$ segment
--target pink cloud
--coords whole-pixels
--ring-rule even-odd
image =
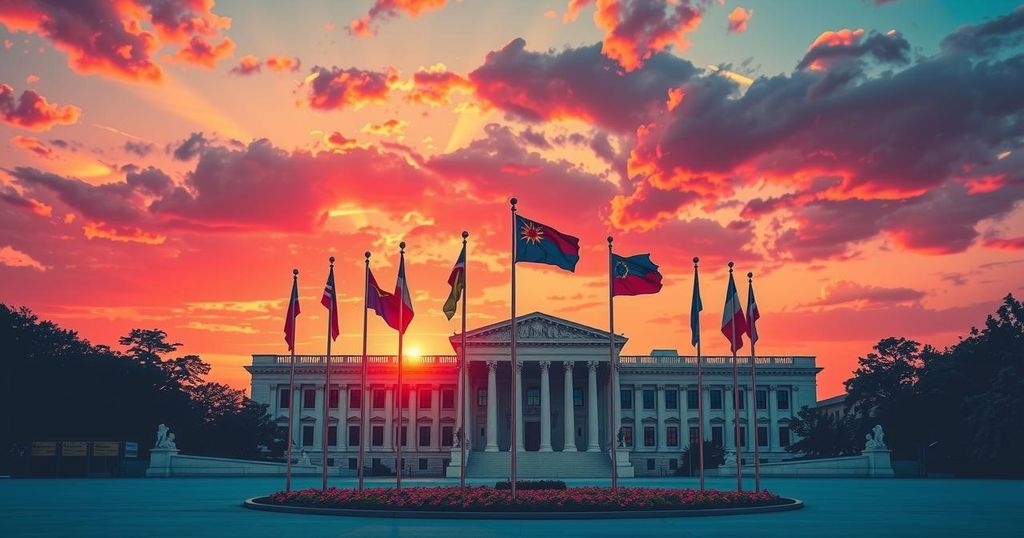
[[[353,20],[350,24],[349,30],[351,34],[362,37],[370,36],[376,33],[376,26],[385,21],[404,13],[412,18],[416,18],[421,14],[428,11],[439,10],[446,4],[447,0],[375,0],[367,15]]]
[[[731,33],[744,33],[748,28],[748,23],[754,14],[753,10],[748,10],[742,7],[736,6],[729,14],[727,18],[727,30]]]
[[[0,84],[0,119],[7,124],[39,131],[48,130],[56,125],[68,125],[77,123],[81,110],[77,107],[69,105],[61,106],[50,103],[42,96],[32,90],[25,90],[16,100],[13,88],[5,84]]]
[[[708,2],[704,0],[679,0],[671,4],[660,0],[597,0],[597,10],[594,23],[605,32],[602,48],[603,54],[617,61],[627,73],[639,68],[656,53],[674,48],[678,51],[688,48],[689,42],[685,35],[693,31],[700,24],[704,10]]]
[[[319,110],[338,110],[348,108],[360,108],[366,104],[386,102],[391,90],[391,86],[398,81],[398,73],[392,67],[382,72],[350,68],[345,69],[334,67],[329,69],[317,66],[313,68],[312,73],[307,79],[308,92],[307,101],[310,107]]]

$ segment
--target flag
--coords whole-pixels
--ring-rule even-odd
[[[401,256],[400,265],[392,301],[394,308],[395,323],[391,326],[402,333],[404,333],[414,316],[413,308],[405,272],[404,253]],[[401,328],[398,327],[398,313],[400,308],[402,324]]]
[[[626,257],[612,254],[612,296],[627,296],[658,293],[662,287],[662,276],[658,271],[658,266],[651,261],[649,254],[643,254]]]
[[[333,268],[332,264],[320,304],[329,309],[330,315],[331,336],[332,340],[336,340],[340,334],[338,315],[336,289]]]
[[[703,309],[699,287],[699,279],[695,263],[694,282],[690,314],[691,341],[691,345],[696,346],[700,341],[700,328],[699,321],[700,313]]]
[[[386,321],[390,326],[394,327],[397,323],[397,314],[395,314],[393,322],[389,321],[393,307],[392,294],[380,288],[375,279],[371,271],[369,271],[366,293],[366,307],[375,311],[375,313]]]
[[[448,279],[448,283],[451,287],[451,291],[442,309],[448,320],[452,319],[456,312],[458,302],[462,295],[466,280],[466,246],[463,245],[460,255],[454,266]]]
[[[284,328],[285,340],[288,345],[288,350],[293,352],[295,341],[295,319],[300,313],[298,289],[297,288],[297,279],[293,279],[293,283]]]
[[[747,328],[743,312],[731,270],[730,273],[725,304],[723,312],[722,327],[722,332],[731,344],[731,351],[735,352],[743,346],[742,336]]]
[[[746,314],[747,324],[747,334],[749,337],[752,345],[756,343],[758,339],[758,333],[756,327],[756,322],[760,317],[755,298],[752,282],[750,282],[748,290],[748,298]]]
[[[579,239],[575,237],[562,233],[549,226],[515,215],[517,244],[514,262],[530,262],[554,265],[571,272],[575,272],[575,267],[579,259]]]

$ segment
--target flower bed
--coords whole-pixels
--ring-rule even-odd
[[[272,505],[321,508],[372,510],[490,512],[560,512],[680,510],[753,507],[779,505],[791,502],[765,490],[758,493],[709,490],[640,488],[622,487],[616,496],[608,487],[572,487],[562,490],[536,490],[519,492],[514,502],[509,491],[486,486],[467,487],[464,498],[457,486],[405,488],[401,493],[392,488],[370,488],[365,490],[330,488],[325,492],[315,489],[275,493],[258,501]]]
[[[563,490],[567,489],[566,482],[559,480],[517,480],[516,485],[518,491],[537,490]],[[509,480],[497,482],[494,487],[499,490],[509,490],[511,485]]]

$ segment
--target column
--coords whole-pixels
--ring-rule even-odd
[[[613,419],[614,429],[613,431],[609,433],[611,441],[618,444],[618,435],[621,428],[622,420],[621,399],[620,372],[617,365],[611,365],[610,368],[616,368],[615,382],[614,383],[612,393],[612,398],[614,399],[615,411]]]
[[[753,454],[755,445],[757,442],[758,413],[755,390],[756,389],[749,385],[745,395],[746,401],[748,421],[747,430],[747,451]]]
[[[431,385],[432,397],[432,415],[431,442],[432,447],[439,452],[442,448],[441,429],[441,385]]]
[[[564,445],[563,452],[576,452],[574,410],[573,373],[574,362],[570,361],[563,361],[564,377],[564,408],[563,412],[564,416]]]
[[[417,421],[418,415],[418,388],[414,385],[409,386],[409,420],[407,425],[406,444],[402,448],[407,448],[410,453],[418,451],[418,425]]]
[[[324,418],[323,413],[326,403],[324,389],[323,385],[316,385],[316,395],[314,411],[315,420],[314,435],[314,440],[313,447],[318,452],[323,450],[324,426],[323,422]]]
[[[362,406],[365,411],[366,423],[360,425],[360,434],[363,438],[363,441],[366,451],[373,451],[372,438],[372,390],[372,386],[368,384],[364,389],[362,395]]]
[[[473,385],[471,381],[470,368],[470,363],[467,362],[466,369],[466,387],[463,404],[466,409],[466,423],[464,426],[464,441],[467,443],[466,448],[468,452],[473,447],[474,431],[475,424],[474,420],[475,412],[475,407],[473,403],[476,397],[473,390]]]
[[[343,451],[348,449],[347,443],[348,441],[347,435],[348,401],[348,385],[338,385],[338,398],[339,408],[337,428],[337,449]]]
[[[459,432],[460,428],[463,428],[462,419],[462,410],[466,403],[466,399],[463,395],[463,377],[460,370],[458,375],[458,379],[455,391],[455,424],[453,432],[453,449],[459,447]],[[464,431],[469,432],[468,428]]]
[[[710,420],[710,390],[706,385],[702,387],[700,396],[701,400],[701,407],[703,410],[703,422],[702,427],[704,438],[702,442],[712,439],[712,436]]]
[[[539,452],[551,452],[551,426],[550,385],[550,381],[549,370],[551,363],[550,361],[540,361],[539,364],[541,371],[541,396],[540,439]]]
[[[302,414],[301,401],[302,387],[298,383],[293,389],[291,395],[291,402],[293,414],[293,422],[292,427],[293,437],[292,441],[294,446],[301,448],[302,433],[301,428],[301,420]],[[299,458],[295,454],[293,449],[293,458]]]
[[[769,426],[768,428],[769,436],[769,451],[781,451],[782,447],[779,445],[778,430],[778,425],[776,418],[778,413],[776,395],[776,385],[769,385],[767,388]]]
[[[723,438],[724,442],[724,448],[727,450],[731,448],[737,449],[737,443],[735,437],[735,428],[733,408],[734,407],[733,394],[733,386],[730,384],[723,387],[723,408],[725,421],[725,425]]]
[[[598,419],[597,370],[599,363],[598,361],[587,361],[588,375],[588,423],[587,427],[588,431],[588,452],[600,452],[600,447],[598,437]]]
[[[393,418],[394,412],[393,389],[392,385],[387,385],[385,395],[385,423],[383,445],[384,451],[393,451],[394,447],[393,438],[394,423]]]
[[[656,433],[656,442],[655,444],[656,450],[661,451],[667,450],[666,440],[667,436],[667,432],[665,420],[665,402],[664,400],[665,386],[660,384],[656,386],[656,416],[657,420]]]
[[[522,380],[522,373],[523,361],[517,360],[514,370],[516,377],[516,392],[514,396],[516,404],[516,416],[514,417],[516,421],[516,433],[515,446],[517,451],[524,451],[524,433],[523,416],[524,412],[522,395],[524,391]]]
[[[497,431],[497,406],[496,377],[497,361],[487,361],[488,375],[487,398],[487,414],[486,437],[485,452],[497,452],[498,448],[496,435]]]

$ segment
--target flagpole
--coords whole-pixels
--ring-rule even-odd
[[[756,366],[755,343],[754,332],[751,330],[750,347],[752,391],[754,401],[751,409],[753,416],[752,422],[754,429],[754,460],[755,492],[760,492],[759,473],[759,441],[757,431],[757,385]],[[748,271],[748,289],[752,289],[752,281],[753,273]],[[753,323],[748,318],[748,326]],[[750,312],[747,312],[749,318]]]
[[[364,470],[366,427],[366,409],[367,399],[366,395],[367,367],[367,323],[369,272],[369,261],[371,253],[367,250],[365,254],[364,287],[364,299],[362,345],[362,353],[360,387],[360,418],[358,464],[358,491],[364,491]]]
[[[468,274],[468,262],[467,239],[469,235],[468,231],[462,231],[463,252],[467,255],[464,259],[463,274],[461,340],[462,359],[460,365],[461,390],[459,396],[460,400],[460,451],[461,455],[460,464],[460,495],[465,495],[466,445],[466,432],[467,428],[466,415],[466,394],[468,390],[468,370],[466,342],[466,310]]]
[[[292,298],[290,293],[289,302],[289,313],[292,330],[292,340],[290,347],[289,393],[288,394],[289,401],[288,412],[288,439],[286,469],[286,492],[291,492],[291,465],[292,461],[293,429],[294,388],[295,362],[295,350],[296,318],[294,305],[291,304]],[[293,269],[293,287],[297,287],[297,281],[298,269]]]
[[[332,293],[334,297],[329,308],[329,314],[327,322],[327,353],[325,361],[325,372],[323,410],[322,449],[322,490],[326,491],[328,483],[328,442],[329,420],[330,386],[330,370],[333,321],[336,315],[337,286],[335,282],[332,282]],[[335,259],[332,255],[329,259],[330,265],[330,272],[332,276]]]
[[[401,291],[402,295],[396,298],[398,305],[398,333],[397,384],[397,406],[398,422],[396,440],[396,489],[400,493],[402,489],[401,481],[402,477],[402,470],[401,449],[402,443],[401,434],[404,415],[402,406],[403,402],[402,385],[403,342],[404,332],[403,320],[404,308],[404,296],[407,291],[405,282],[403,281]],[[400,244],[400,268],[404,266],[404,251],[406,244],[403,240]],[[406,430],[408,436],[410,432],[408,428]]]
[[[738,373],[736,347],[736,329],[735,312],[732,312],[733,318],[731,322],[731,326],[732,338],[730,344],[733,359],[732,363],[734,408],[734,442],[735,456],[737,468],[737,491],[742,493],[742,471],[740,449],[739,401]],[[731,283],[733,280],[732,276],[734,263],[731,260],[728,264]],[[729,295],[726,306],[733,300],[733,296]]]
[[[512,222],[512,254],[511,277],[511,331],[510,335],[511,375],[511,392],[510,407],[511,411],[510,438],[510,488],[512,501],[516,500],[517,490],[517,476],[516,461],[517,441],[516,420],[517,414],[516,397],[518,388],[516,381],[517,358],[516,347],[517,326],[516,319],[516,251],[517,245],[516,212],[517,198],[510,198]],[[497,406],[497,401],[492,404]]]
[[[613,495],[617,495],[618,489],[617,458],[616,450],[617,446],[617,436],[619,425],[615,423],[617,395],[613,394],[616,384],[617,364],[614,341],[614,294],[613,285],[614,273],[613,250],[613,237],[608,235],[609,271],[609,366],[610,376],[609,380],[610,410],[609,424],[611,467],[611,481]]]
[[[697,339],[696,347],[697,359],[698,408],[698,446],[700,485],[702,492],[705,488],[704,449],[704,435],[703,426],[704,422],[703,393],[702,364],[700,331],[699,318],[700,314],[698,310]],[[698,269],[699,257],[693,257],[694,266],[695,286],[697,286],[697,292],[699,293]]]

